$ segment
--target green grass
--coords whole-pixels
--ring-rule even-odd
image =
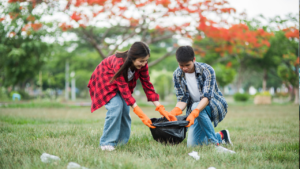
[[[150,130],[142,123],[136,115],[131,112],[132,122],[132,127],[130,140],[126,145],[120,146],[113,152],[103,152],[98,147],[103,128],[106,111],[104,107],[90,114],[90,107],[85,107],[69,108],[65,107],[25,108],[0,108],[0,168],[67,168],[68,162],[75,162],[83,166],[90,168],[187,168],[207,168],[211,166],[218,168],[267,168],[299,168],[299,106],[291,104],[287,105],[256,106],[250,105],[230,105],[228,114],[215,130],[228,129],[234,146],[224,146],[229,149],[234,150],[237,154],[220,154],[215,152],[213,146],[199,146],[191,148],[186,148],[186,140],[177,145],[163,145],[153,140]],[[61,157],[61,161],[48,164],[42,163],[40,157],[44,152]],[[154,106],[141,108],[150,118],[160,116],[158,112],[154,111]],[[197,161],[187,154],[193,151],[197,151],[201,159]],[[165,108],[170,111],[172,107]]]
[[[11,101],[6,104],[2,104],[0,107],[1,108],[67,108],[65,107],[70,108],[77,107],[79,106],[73,106],[65,104],[64,104],[57,102],[40,102],[34,101],[26,102],[14,101],[16,102]]]

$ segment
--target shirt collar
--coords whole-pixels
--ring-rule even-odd
[[[196,74],[200,74],[201,76],[203,69],[198,62],[195,62],[194,64],[195,68],[195,72]],[[177,76],[181,76],[183,74],[184,76],[184,72],[178,67],[179,71],[178,69]]]

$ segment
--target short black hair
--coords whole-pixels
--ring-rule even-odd
[[[177,62],[185,63],[190,61],[194,61],[193,60],[195,56],[193,48],[190,46],[180,46],[176,51],[176,56]]]

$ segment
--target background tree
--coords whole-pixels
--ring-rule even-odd
[[[224,0],[214,1],[207,0],[200,2],[194,2],[187,0],[154,0],[144,1],[118,0],[114,1],[102,0],[78,0],[74,1],[68,0],[64,12],[70,17],[71,21],[63,23],[60,26],[62,30],[74,32],[80,38],[84,40],[96,49],[102,59],[113,54],[117,50],[126,46],[133,40],[140,40],[145,41],[148,45],[161,43],[159,42],[167,43],[168,49],[166,53],[149,63],[149,67],[159,63],[162,60],[174,53],[175,49],[173,45],[177,41],[173,41],[174,35],[179,35],[183,37],[191,37],[191,35],[202,20],[204,16],[214,13],[219,16],[233,12],[235,9],[229,7],[228,2]],[[209,19],[205,17],[205,21],[209,21],[214,22]]]
[[[34,8],[40,3],[37,1],[21,2],[10,0],[8,4],[4,2],[0,4],[0,56],[0,86],[17,86],[24,89],[26,83],[32,81],[35,76],[39,71],[45,62],[50,53],[51,45],[43,41],[43,37],[50,33],[46,30],[51,27],[51,24],[44,23],[40,20],[42,15]],[[48,9],[44,9],[43,14],[47,13]]]

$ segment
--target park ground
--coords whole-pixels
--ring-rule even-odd
[[[252,105],[229,105],[227,117],[214,129],[217,131],[224,129],[229,129],[233,146],[223,146],[229,149],[234,150],[237,154],[222,154],[216,152],[213,146],[200,146],[189,148],[186,145],[186,139],[181,143],[177,145],[163,145],[153,140],[150,130],[147,128],[131,110],[132,124],[132,130],[130,139],[127,145],[120,146],[113,152],[106,152],[99,150],[99,139],[102,133],[106,111],[104,107],[90,114],[90,107],[67,106],[59,104],[33,104],[25,106],[20,105],[0,107],[0,168],[62,168],[66,169],[69,162],[75,162],[88,168],[181,168],[207,168],[212,166],[216,168],[264,168],[268,169],[273,168],[299,168],[299,106],[291,104],[258,106]],[[48,163],[42,163],[40,157],[43,152],[58,156],[62,159],[58,162]],[[147,106],[141,108],[150,118],[155,117],[160,117],[159,113],[155,111],[153,106]],[[196,151],[201,156],[198,161],[187,155],[192,151]],[[166,107],[167,111],[171,111],[172,107]]]

